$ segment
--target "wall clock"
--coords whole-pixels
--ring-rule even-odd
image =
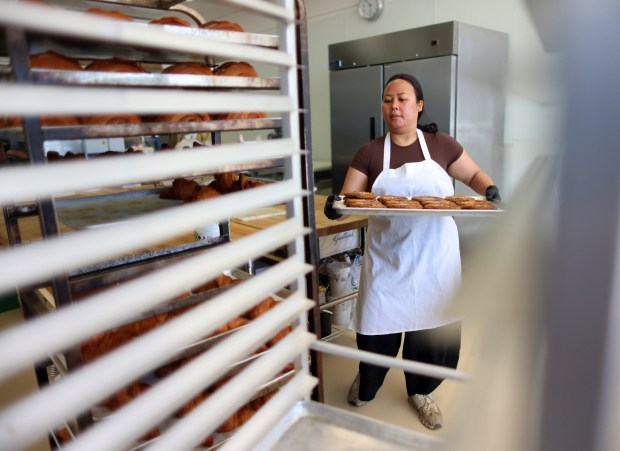
[[[369,21],[373,21],[377,19],[381,14],[384,8],[384,0],[360,0],[359,3],[358,11],[361,17]]]

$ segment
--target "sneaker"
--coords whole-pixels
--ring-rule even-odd
[[[348,397],[348,403],[353,406],[359,407],[367,403],[367,401],[361,401],[359,398],[360,376],[359,372],[355,378],[349,390]]]
[[[408,397],[408,404],[418,411],[420,422],[426,427],[432,430],[442,428],[442,415],[441,411],[433,399],[428,395],[423,395],[418,394]]]

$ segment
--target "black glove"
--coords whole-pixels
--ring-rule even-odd
[[[332,220],[336,220],[344,216],[338,213],[334,210],[333,205],[334,201],[339,200],[340,200],[339,196],[335,194],[330,194],[327,199],[324,209],[324,213],[326,217]]]
[[[495,185],[491,185],[487,187],[486,192],[486,199],[490,201],[501,201],[501,198],[499,193],[499,189]]]

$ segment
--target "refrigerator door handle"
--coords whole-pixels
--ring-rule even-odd
[[[371,140],[375,139],[375,117],[370,117],[370,140]]]

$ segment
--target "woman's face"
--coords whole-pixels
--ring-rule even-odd
[[[383,95],[382,112],[384,120],[390,132],[411,132],[416,130],[418,118],[419,114],[423,107],[423,100],[418,101],[413,86],[407,81],[400,79],[395,79],[386,86]]]

